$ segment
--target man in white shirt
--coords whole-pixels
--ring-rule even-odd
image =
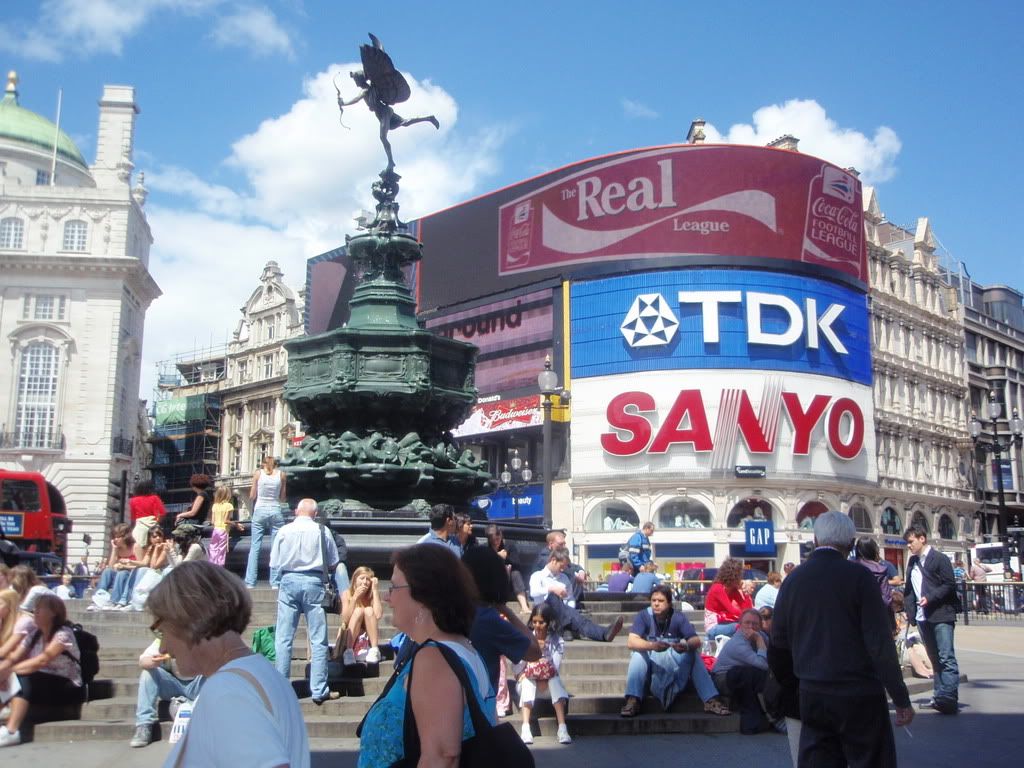
[[[535,604],[546,603],[553,608],[556,614],[557,631],[568,629],[588,639],[611,642],[622,628],[624,620],[620,615],[608,628],[599,626],[587,617],[581,614],[570,604],[571,600],[570,584],[563,574],[566,568],[570,567],[571,560],[567,549],[556,549],[551,552],[547,565],[530,576],[530,596]]]
[[[324,595],[323,573],[329,574],[339,561],[338,552],[333,538],[316,522],[317,504],[315,500],[307,498],[300,501],[295,511],[295,519],[280,529],[271,549],[270,566],[282,575],[278,592],[278,611],[275,635],[276,665],[281,674],[289,678],[294,637],[300,614],[305,616],[312,650],[310,685],[313,703],[319,706],[328,698],[337,698],[339,694],[329,690],[327,682],[328,649],[326,615],[321,605]],[[327,562],[323,562],[325,550]]]

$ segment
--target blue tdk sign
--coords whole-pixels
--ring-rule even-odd
[[[773,524],[770,520],[745,520],[745,551],[747,555],[776,555],[776,549]]]
[[[571,291],[572,377],[577,378],[656,370],[691,369],[757,369],[801,372],[831,376],[865,384],[871,384],[870,341],[866,296],[839,284],[790,274],[748,270],[707,269],[643,273],[573,284]]]

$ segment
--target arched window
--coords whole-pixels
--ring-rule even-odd
[[[727,516],[727,528],[740,528],[746,519],[763,520],[773,520],[774,509],[768,501],[758,498],[749,498],[741,501],[734,506]]]
[[[870,515],[867,509],[861,503],[855,503],[850,507],[849,514],[855,525],[856,531],[871,532],[873,528]]]
[[[919,525],[924,529],[926,533],[930,533],[930,527],[926,515],[920,511],[915,511],[911,520],[911,525]]]
[[[29,448],[58,448],[60,439],[56,425],[60,353],[58,348],[50,343],[40,341],[30,343],[23,349],[18,380],[15,421],[15,437],[19,446]]]
[[[943,514],[939,517],[938,526],[939,538],[953,541],[956,537],[956,530],[953,520],[949,514]]]
[[[809,530],[813,529],[814,520],[821,514],[828,511],[828,506],[820,501],[810,501],[803,505],[797,516],[797,526],[803,530]]]
[[[894,535],[902,535],[903,532],[900,517],[896,510],[890,507],[886,507],[882,512],[881,521],[881,525],[883,533]]]
[[[87,250],[87,240],[88,226],[86,222],[81,220],[70,220],[65,223],[64,228],[62,250],[69,251],[83,252]]]
[[[23,249],[23,244],[24,224],[20,218],[10,217],[0,220],[0,248],[9,249]]]
[[[612,499],[601,501],[590,513],[585,527],[587,531],[633,530],[639,527],[639,517],[637,513],[628,503]]]
[[[705,505],[693,499],[684,497],[678,497],[667,502],[660,507],[657,518],[657,524],[658,528],[693,529],[705,529],[711,527],[711,514]]]

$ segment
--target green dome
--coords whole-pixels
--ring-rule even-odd
[[[55,133],[57,140],[57,152],[62,158],[79,166],[84,170],[88,170],[87,163],[78,148],[67,134],[62,131],[57,131],[55,124],[46,118],[19,106],[17,98],[17,75],[10,71],[5,94],[0,101],[0,139],[9,139],[33,145],[48,152],[52,152]]]

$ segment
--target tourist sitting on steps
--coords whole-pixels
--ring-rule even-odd
[[[737,631],[724,646],[716,659],[712,672],[713,678],[718,690],[729,697],[734,706],[738,704],[740,711],[740,728],[742,734],[751,735],[767,730],[771,726],[759,702],[758,695],[763,692],[768,677],[767,640],[763,632],[762,617],[756,609],[748,609],[742,614]],[[781,732],[786,728],[783,721],[777,727]]]
[[[569,695],[559,676],[562,658],[564,654],[564,640],[551,631],[554,613],[549,604],[535,606],[530,617],[532,632],[541,651],[538,659],[517,665],[517,672],[522,718],[521,737],[525,744],[533,744],[533,738],[530,721],[535,699],[539,694],[551,699],[558,723],[556,737],[560,744],[572,744],[566,722],[566,707]]]
[[[378,580],[371,568],[363,566],[356,569],[352,575],[348,589],[342,592],[341,622],[334,648],[343,648],[342,657],[344,666],[357,663],[357,646],[365,632],[365,641],[368,645],[365,657],[366,664],[375,664],[380,662],[379,637],[378,625],[383,616],[383,610],[378,587]]]
[[[726,715],[730,712],[721,700],[700,655],[701,641],[696,631],[685,615],[672,609],[672,590],[668,585],[660,584],[653,588],[650,597],[650,606],[639,611],[635,618],[627,640],[627,647],[632,651],[627,674],[625,703],[620,712],[622,717],[636,717],[640,712],[642,699],[649,688],[652,695],[659,700],[665,710],[669,709],[677,695],[683,692],[690,680],[704,704],[704,711],[718,715]]]
[[[556,549],[551,552],[547,565],[530,576],[530,596],[535,605],[545,603],[551,606],[555,614],[555,632],[561,632],[567,629],[587,639],[610,642],[614,639],[622,628],[624,620],[620,615],[609,627],[601,627],[570,605],[570,590],[563,572],[572,565],[567,549]]]
[[[54,594],[38,594],[33,609],[37,629],[11,654],[0,662],[0,688],[6,688],[11,674],[17,675],[21,690],[10,699],[10,713],[5,725],[0,728],[0,747],[13,746],[21,743],[20,728],[31,708],[82,703],[83,691],[79,649],[74,634],[68,625],[65,603]]]
[[[129,745],[134,748],[142,748],[160,738],[158,716],[159,701],[168,701],[175,698],[183,698],[191,702],[195,700],[203,683],[203,676],[184,678],[179,675],[175,661],[167,654],[160,651],[161,639],[155,639],[139,657],[140,672],[135,719],[135,730]]]

